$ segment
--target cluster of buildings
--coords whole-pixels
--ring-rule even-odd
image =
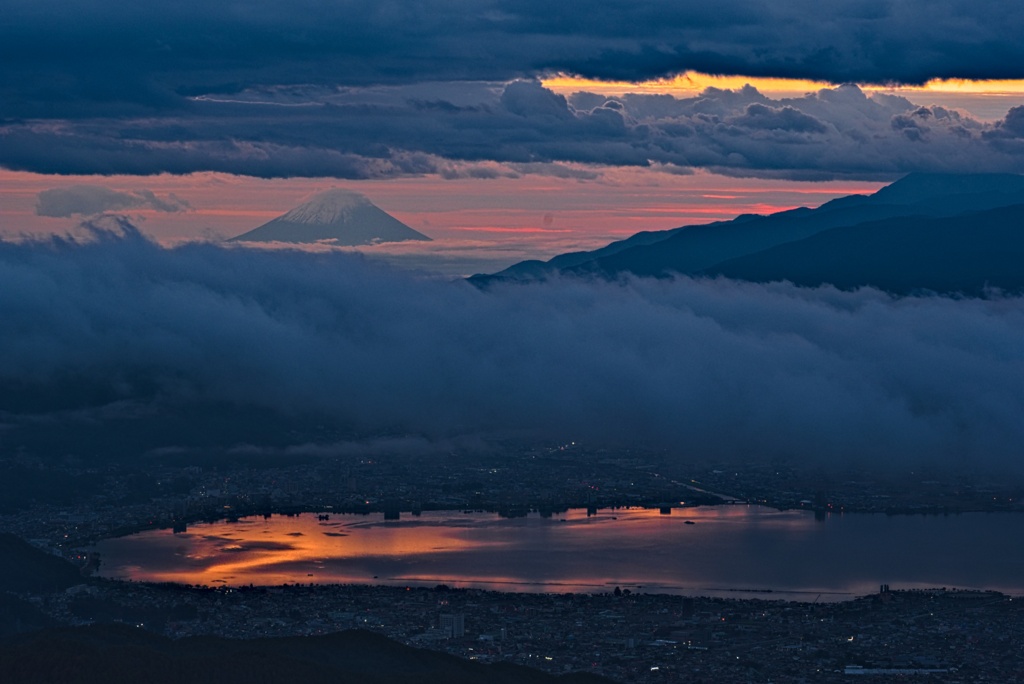
[[[624,682],[871,682],[916,677],[945,682],[1008,682],[1024,673],[1024,600],[990,592],[880,590],[878,594],[836,604],[670,596],[621,591],[593,594],[512,594],[463,589],[369,586],[189,587],[92,580],[69,590],[31,599],[60,623],[123,622],[176,637],[207,634],[243,638],[327,633],[352,628],[373,630],[403,642],[485,662],[510,661],[553,672],[590,671]],[[60,483],[91,482],[93,487],[39,494],[16,510],[0,512],[0,527],[55,553],[75,559],[77,549],[97,539],[154,527],[187,526],[190,522],[260,513],[318,510],[358,512],[382,511],[394,517],[418,510],[492,510],[511,517],[535,510],[548,515],[573,507],[715,503],[742,500],[783,508],[858,511],[1022,510],[1014,486],[915,474],[913,486],[865,477],[824,477],[783,466],[691,467],[650,452],[595,453],[573,443],[496,453],[372,458],[342,455],[252,464],[241,458],[212,467],[152,463],[132,468],[63,463],[31,465]]]
[[[812,468],[801,469],[789,464],[750,463],[740,467],[723,464],[712,466],[670,466],[665,470],[702,487],[725,492],[738,499],[781,509],[811,509],[824,514],[840,512],[903,514],[939,514],[969,512],[1024,512],[1024,484],[979,473],[940,471],[913,471],[897,472],[884,467],[860,468],[851,467],[844,472],[825,472]]]
[[[67,550],[103,538],[156,527],[186,526],[192,522],[266,513],[329,510],[340,512],[384,512],[392,518],[420,510],[488,510],[515,517],[533,509],[549,515],[571,508],[602,508],[628,506],[711,505],[732,502],[756,503],[782,509],[807,508],[821,515],[837,512],[938,513],[973,511],[1024,511],[1024,485],[941,473],[890,473],[862,471],[828,475],[783,464],[697,466],[665,453],[640,449],[611,452],[569,443],[542,447],[515,446],[479,453],[368,456],[332,455],[256,462],[240,457],[202,466],[162,463],[157,459],[138,465],[90,465],[75,461],[15,464],[42,482],[54,483],[21,493],[18,506],[0,512],[2,528],[56,550]]]
[[[69,625],[116,620],[176,637],[206,635],[242,638],[322,634],[351,628],[371,630],[405,643],[483,662],[511,661],[556,673],[587,670],[623,682],[845,682],[904,681],[907,676],[929,674],[928,682],[1010,682],[1024,672],[1024,600],[992,592],[940,590],[894,591],[884,588],[877,594],[838,604],[668,596],[621,591],[596,594],[513,594],[476,590],[359,586],[293,586],[216,589],[114,582],[95,582],[36,600],[51,617]]]
[[[49,548],[68,551],[99,539],[152,528],[185,526],[193,522],[271,513],[325,510],[362,513],[383,511],[393,517],[420,510],[490,510],[512,517],[535,509],[550,515],[571,508],[600,508],[616,506],[661,506],[686,500],[688,504],[716,503],[722,500],[666,478],[638,454],[591,453],[578,446],[564,446],[470,455],[451,454],[428,458],[395,455],[390,457],[331,456],[254,465],[238,459],[215,466],[174,466],[152,463],[140,468],[90,466],[49,463],[42,467],[59,470],[70,479],[81,478],[103,483],[70,496],[54,496],[0,516],[2,528]]]

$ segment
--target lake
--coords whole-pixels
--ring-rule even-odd
[[[649,509],[602,510],[591,516],[580,508],[546,518],[536,515],[509,519],[482,512],[441,511],[386,522],[381,515],[331,515],[324,521],[313,513],[192,525],[183,534],[158,529],[101,541],[93,549],[101,556],[100,575],[111,578],[210,585],[340,583],[476,587],[507,591],[558,592],[602,592],[620,588],[653,593],[836,601],[872,593],[884,582],[894,589],[948,587],[1000,590],[1013,595],[1024,593],[1024,516],[1002,513],[940,516],[832,515],[817,521],[809,511],[781,511],[749,504],[675,509],[668,516]]]

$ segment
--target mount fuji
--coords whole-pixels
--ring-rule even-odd
[[[413,229],[386,213],[361,194],[343,189],[333,189],[317,194],[307,201],[284,214],[250,231],[232,238],[228,241],[250,242],[323,243],[341,246],[353,246],[413,240],[430,241],[429,237]]]

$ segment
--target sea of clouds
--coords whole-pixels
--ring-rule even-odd
[[[919,463],[1024,472],[1024,298],[894,297],[868,289],[854,292],[697,279],[594,281],[570,279],[478,289],[466,283],[398,271],[351,254],[253,250],[198,243],[164,249],[123,223],[117,232],[94,228],[89,239],[58,238],[0,243],[0,421],[8,437],[27,425],[130,420],[142,425],[153,416],[188,405],[237,406],[289,417],[315,416],[344,427],[349,436],[436,440],[497,433],[663,447],[689,460],[786,458],[821,463]]]

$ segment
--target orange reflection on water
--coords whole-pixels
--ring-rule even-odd
[[[586,510],[574,510],[544,518],[539,515],[507,519],[492,513],[428,512],[417,518],[404,513],[400,521],[384,521],[382,515],[331,515],[328,521],[311,514],[196,525],[183,535],[160,529],[98,543],[102,576],[209,585],[321,583],[472,586],[506,591],[601,592],[619,586],[645,592],[753,596],[834,600],[874,591],[880,581],[901,586],[950,586],[1020,591],[1024,552],[1007,546],[1005,540],[1019,534],[1019,520],[1011,514],[965,514],[958,516],[831,515],[817,521],[810,511],[779,511],[753,505],[723,505],[711,507],[674,508],[667,514],[647,509],[602,510],[588,517]],[[961,561],[986,557],[985,564]]]
[[[611,586],[678,581],[676,563],[665,558],[664,545],[674,546],[674,538],[704,539],[703,545],[715,547],[715,530],[751,524],[753,514],[759,529],[803,534],[813,530],[804,514],[754,513],[748,506],[673,509],[671,516],[652,509],[603,510],[594,516],[579,508],[544,519],[536,514],[523,518],[503,519],[494,514],[443,512],[385,522],[380,516],[335,515],[324,521],[314,514],[196,525],[180,535],[161,529],[99,543],[102,575],[145,581],[208,585],[405,582],[426,583],[457,582],[508,590],[578,591]],[[655,569],[635,570],[628,565],[631,557],[653,559]]]
[[[211,585],[217,583],[240,584],[275,584],[299,582],[355,582],[373,579],[362,573],[344,571],[345,560],[383,557],[405,559],[419,555],[434,555],[501,544],[465,540],[465,529],[457,526],[419,525],[413,520],[402,523],[383,522],[376,516],[346,516],[327,521],[319,520],[314,513],[292,517],[276,516],[269,519],[252,518],[239,521],[197,525],[182,534],[173,535],[166,530],[149,532],[127,538],[136,542],[134,552],[140,552],[144,560],[139,564],[117,566],[119,554],[111,549],[101,550],[110,574],[120,576],[125,569],[131,580]],[[324,564],[329,562],[335,566],[328,570]]]

